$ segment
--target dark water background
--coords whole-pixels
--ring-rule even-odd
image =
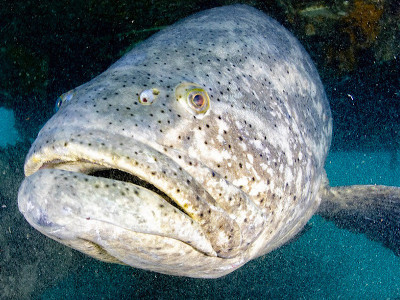
[[[0,299],[110,299],[199,297],[213,299],[231,298],[340,299],[400,299],[400,258],[380,243],[369,240],[364,235],[337,228],[334,224],[316,216],[311,219],[304,233],[293,242],[265,256],[253,261],[231,274],[217,280],[207,280],[173,277],[123,266],[102,263],[52,241],[30,227],[17,210],[17,190],[23,178],[23,161],[31,143],[41,126],[52,114],[55,100],[58,95],[88,80],[102,71],[113,61],[117,59],[132,42],[145,38],[159,28],[195,11],[215,5],[203,1],[174,13],[160,1],[153,1],[150,15],[141,15],[143,23],[139,26],[125,22],[126,11],[108,5],[107,1],[88,1],[92,14],[87,15],[79,13],[80,1],[61,1],[51,4],[44,1],[2,1],[0,8],[0,107],[6,107],[15,113],[15,127],[19,134],[18,141],[14,145],[0,146]],[[367,60],[356,69],[340,76],[331,76],[333,72],[318,64],[329,97],[334,117],[334,141],[326,166],[331,185],[366,184],[380,184],[400,186],[400,165],[398,161],[400,69],[397,57],[387,62],[374,63]],[[315,45],[305,45],[312,55],[318,52]],[[5,114],[0,109],[0,119],[5,122]],[[163,9],[171,14],[160,14]],[[99,22],[93,22],[93,13]],[[7,134],[0,130],[1,138]],[[278,10],[272,5],[271,11]]]

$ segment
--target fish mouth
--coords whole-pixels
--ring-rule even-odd
[[[118,169],[108,168],[103,167],[103,166],[91,163],[88,161],[82,161],[82,164],[76,164],[76,162],[73,163],[74,169],[78,166],[80,166],[78,172],[91,176],[100,178],[104,178],[117,181],[129,183],[138,186],[142,187],[153,192],[158,195],[170,204],[183,213],[187,215],[187,214],[179,205],[164,192],[155,186],[151,183],[135,175]],[[53,161],[47,162],[43,164],[40,170],[45,169],[53,169],[70,170],[71,168],[70,163],[57,160]]]
[[[113,180],[130,183],[144,188],[151,191],[160,196],[171,205],[183,213],[187,215],[187,213],[172,199],[165,193],[149,182],[142,179],[132,174],[116,169],[104,169],[100,170],[94,171],[88,173],[87,175],[97,177],[103,178],[107,178]]]
[[[122,136],[104,136],[104,132],[94,135],[92,131],[87,137],[82,134],[78,141],[71,137],[53,139],[53,143],[39,144],[40,136],[29,152],[25,165],[26,178],[21,186],[18,198],[20,210],[31,225],[48,236],[84,252],[74,240],[81,239],[99,245],[111,253],[97,235],[88,232],[97,230],[87,225],[92,221],[102,222],[112,226],[126,229],[135,233],[167,238],[183,243],[208,256],[224,258],[232,258],[238,254],[241,237],[240,231],[235,221],[218,206],[214,198],[197,182],[193,176],[167,155],[169,148]],[[70,218],[79,219],[80,225],[75,227],[69,222]],[[64,184],[59,183],[61,177]]]

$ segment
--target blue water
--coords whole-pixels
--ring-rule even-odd
[[[13,111],[2,107],[0,107],[0,147],[5,147],[8,145],[15,145],[18,139],[18,133],[14,126],[15,124],[15,120]]]
[[[302,236],[292,243],[249,263],[237,271],[222,278],[214,280],[207,280],[175,277],[114,265],[105,264],[79,255],[81,267],[70,273],[65,278],[41,295],[41,299],[80,298],[120,298],[124,299],[145,297],[154,298],[204,297],[210,299],[239,298],[334,299],[398,299],[400,295],[400,258],[394,255],[392,251],[384,247],[379,243],[368,240],[363,234],[355,234],[343,229],[339,229],[332,223],[315,215],[309,222],[310,228]],[[345,153],[334,152],[330,154],[327,161],[326,168],[331,185],[362,184],[376,183],[400,186],[400,167],[390,165],[391,153],[361,153],[357,152]]]

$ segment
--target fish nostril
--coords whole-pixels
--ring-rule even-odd
[[[160,92],[158,89],[154,88],[152,89],[147,89],[141,92],[138,98],[140,103],[144,105],[151,105],[156,99]]]

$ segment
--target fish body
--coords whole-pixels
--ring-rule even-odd
[[[96,78],[61,96],[57,104],[59,110],[43,127],[27,156],[25,166],[26,177],[19,191],[19,208],[30,224],[47,236],[99,259],[173,275],[210,278],[226,275],[249,261],[282,245],[298,233],[320,206],[326,181],[324,166],[332,135],[332,120],[328,101],[318,74],[309,56],[294,36],[277,22],[254,8],[242,4],[212,9],[191,16],[165,29],[138,45]]]

